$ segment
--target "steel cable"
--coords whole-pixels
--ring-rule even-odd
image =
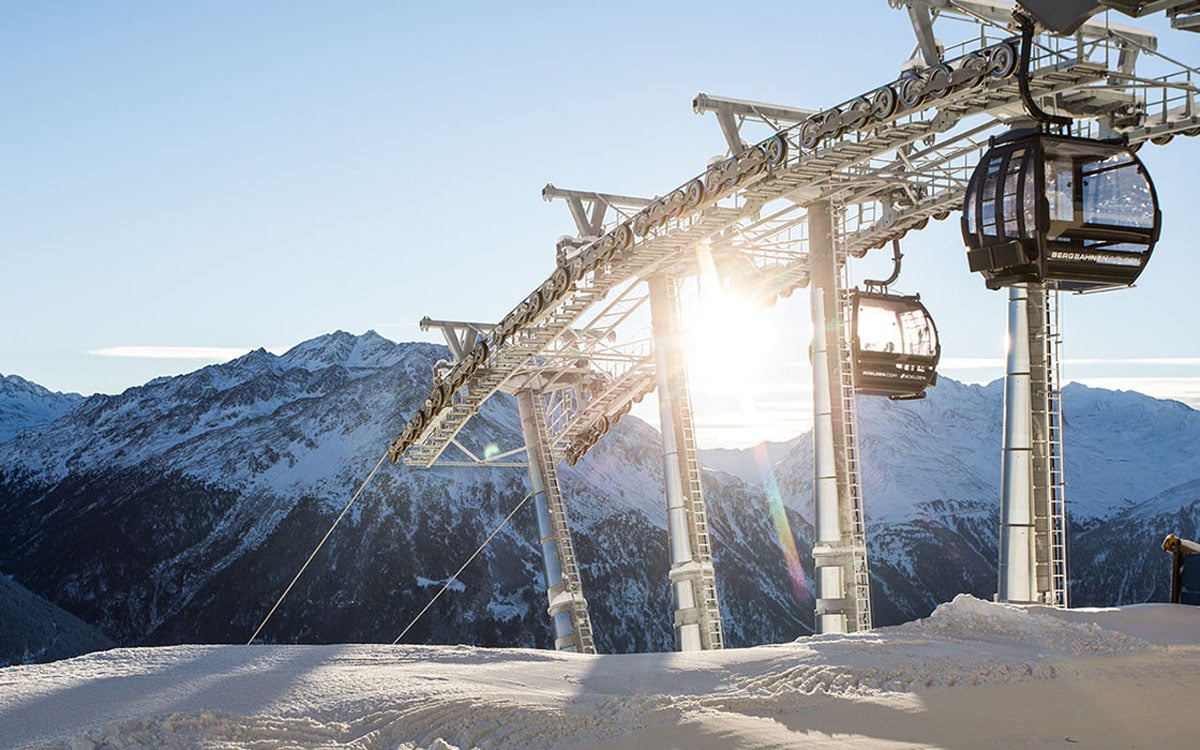
[[[246,645],[252,644],[267,623],[328,539],[383,463],[387,457],[386,451],[362,483],[309,556],[250,638]]]
[[[436,594],[403,630],[391,644],[396,646],[415,624],[456,580],[463,571],[483,550],[500,531],[535,493],[531,491],[518,503],[491,533],[479,547],[446,582]]]

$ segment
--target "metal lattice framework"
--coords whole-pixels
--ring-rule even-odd
[[[735,149],[756,128],[776,132],[654,200],[546,187],[544,197],[567,199],[581,228],[581,236],[560,246],[555,271],[497,324],[476,326],[476,336],[389,448],[391,460],[425,468],[435,463],[483,402],[497,392],[536,378],[557,395],[548,411],[552,448],[557,458],[578,459],[636,401],[654,388],[653,345],[644,327],[628,330],[648,298],[643,280],[660,273],[683,277],[698,273],[694,247],[705,242],[731,244],[760,271],[754,293],[766,301],[808,285],[806,206],[819,199],[836,204],[839,238],[853,258],[958,210],[966,182],[989,138],[1024,117],[1014,72],[1018,43],[1002,20],[1012,7],[998,2],[940,2],[942,19],[968,21],[975,37],[944,52],[947,62],[912,69],[891,83],[819,112],[698,95],[696,111],[716,111]],[[1155,54],[1155,38],[1142,32],[1093,20],[1070,38],[1038,36],[1031,74],[1032,91],[1047,108],[1074,116],[1080,134],[1119,134],[1135,144],[1200,133],[1197,87],[1200,71]],[[1160,68],[1153,77],[1136,74],[1134,61]],[[548,387],[571,376],[576,384],[559,390]]]
[[[512,455],[525,451],[533,485],[550,509],[562,505],[552,469],[559,460],[574,464],[639,400],[655,389],[667,392],[667,406],[661,406],[677,645],[684,649],[721,647],[721,625],[684,367],[676,342],[679,295],[680,285],[714,268],[738,282],[741,293],[765,305],[811,285],[814,330],[832,331],[814,353],[815,418],[819,435],[814,489],[819,537],[814,550],[818,627],[841,632],[870,629],[871,616],[862,503],[858,482],[854,376],[846,356],[843,281],[847,262],[959,210],[970,176],[993,136],[1029,122],[1017,79],[1020,38],[1014,35],[1011,5],[990,0],[888,0],[909,13],[917,39],[916,55],[895,80],[820,111],[698,94],[692,102],[696,113],[714,112],[730,151],[694,177],[654,199],[545,186],[543,198],[567,202],[579,234],[558,240],[555,269],[497,324],[421,321],[444,331],[454,359],[439,368],[429,397],[388,448],[390,460],[424,468],[436,464],[513,465]],[[1034,37],[1028,83],[1038,108],[1071,118],[1075,135],[1164,144],[1177,135],[1200,135],[1200,71],[1159,54],[1154,35],[1094,17],[1067,37],[1045,34]],[[559,640],[577,650],[593,649],[564,510],[543,536],[548,575],[565,594],[550,600]],[[498,391],[526,399],[528,446],[481,459],[456,439],[468,420]],[[956,23],[969,40],[944,50],[932,35],[933,22]],[[1048,567],[1062,596],[1039,593],[1039,600],[1065,601],[1065,548],[1060,568]],[[1057,410],[1057,382],[1044,378],[1050,404]],[[1046,465],[1061,468],[1061,453],[1050,452]]]

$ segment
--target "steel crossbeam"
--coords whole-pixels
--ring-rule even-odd
[[[534,383],[549,396],[548,441],[555,458],[577,459],[632,404],[654,388],[654,355],[644,327],[648,318],[645,280],[654,275],[696,276],[695,248],[704,242],[732,244],[759,269],[753,294],[766,301],[808,285],[806,204],[829,200],[836,209],[838,231],[847,253],[855,258],[958,210],[968,177],[991,136],[1022,122],[1023,112],[1015,79],[1016,42],[1005,24],[1013,6],[991,0],[921,0],[935,19],[969,20],[972,40],[938,51],[947,62],[913,68],[891,83],[819,112],[701,95],[693,103],[698,111],[716,112],[733,154],[662,197],[651,200],[547,186],[545,198],[567,200],[581,235],[560,249],[557,265],[547,280],[493,326],[472,324],[473,343],[460,336],[453,366],[436,382],[429,398],[388,449],[391,459],[420,467],[434,464],[485,400],[499,391],[511,392]],[[1133,28],[1091,19],[1073,37],[1038,36],[1031,66],[1031,91],[1042,107],[1081,118],[1075,129],[1083,134],[1125,137],[1132,144],[1200,133],[1200,71],[1156,54],[1156,38]],[[1158,66],[1156,77],[1136,75],[1133,62]]]

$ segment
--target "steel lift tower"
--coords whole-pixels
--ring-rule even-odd
[[[1065,490],[1062,448],[1062,423],[1059,364],[1058,291],[1038,282],[1013,286],[1009,289],[1001,491],[1001,529],[999,558],[998,599],[1005,602],[1047,604],[1068,607]]]
[[[845,294],[841,279],[845,266],[845,257],[837,251],[832,207],[828,201],[818,201],[807,206],[813,343],[812,350],[814,404],[814,510],[815,542],[813,550],[816,587],[815,627],[818,633],[840,633],[866,631],[871,628],[870,594],[863,509],[858,464],[854,370],[849,355]]]
[[[558,461],[551,451],[546,415],[547,391],[578,384],[587,372],[575,369],[555,374],[555,378],[547,378],[545,372],[530,378],[514,378],[504,388],[515,398],[525,444],[525,464],[528,469],[530,491],[534,502],[548,598],[548,611],[557,650],[580,653],[595,653],[591,624],[584,595],[567,513],[557,474]],[[421,330],[440,329],[456,361],[462,361],[493,330],[490,324],[426,319],[420,321]],[[514,464],[502,461],[518,451],[511,451],[492,464],[510,466]],[[473,465],[485,463],[464,448]]]
[[[655,276],[647,280],[656,354],[656,370],[663,452],[663,467],[667,508],[667,522],[675,643],[678,651],[721,649],[723,642],[714,568],[688,384],[677,285],[677,280],[669,276]]]
[[[494,324],[429,321],[445,331],[453,359],[437,371],[429,396],[388,447],[391,460],[417,468],[450,463],[490,466],[527,465],[536,502],[555,643],[563,651],[595,649],[557,465],[577,463],[638,400],[659,391],[675,646],[683,650],[720,648],[723,643],[708,505],[722,499],[704,497],[680,334],[702,247],[745,270],[739,283],[745,296],[767,305],[808,286],[813,323],[817,628],[823,632],[860,632],[872,625],[854,398],[880,392],[857,381],[847,263],[962,209],[973,172],[996,138],[1027,122],[1026,100],[1071,120],[1070,135],[1119,139],[1128,147],[1200,133],[1200,70],[1161,55],[1151,34],[1098,17],[1082,20],[1069,37],[1040,30],[1025,46],[1014,36],[1013,5],[995,0],[888,0],[908,12],[917,37],[916,54],[899,76],[834,106],[809,109],[697,94],[694,111],[714,114],[729,151],[694,176],[654,199],[546,186],[542,197],[567,203],[578,234],[560,240],[551,274]],[[1001,591],[1006,600],[1066,604],[1065,515],[1062,498],[1062,423],[1058,401],[1056,288],[1015,276],[997,284],[1010,287],[1010,339],[1004,442],[1005,498]],[[465,423],[497,392],[517,397],[526,446],[491,456],[458,440]],[[1017,81],[1018,55],[1029,52],[1028,75]],[[985,248],[969,262],[996,261],[1002,253]],[[932,35],[935,27],[965,41],[947,45]]]
[[[557,649],[582,653],[595,653],[591,626],[570,531],[566,509],[557,476],[556,462],[549,448],[543,393],[534,387],[525,387],[515,394],[525,440],[531,490],[534,496],[549,601],[548,612],[551,618]]]

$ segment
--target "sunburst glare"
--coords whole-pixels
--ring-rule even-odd
[[[739,412],[752,412],[755,408],[754,393],[768,378],[770,348],[775,338],[759,306],[747,299],[734,284],[727,284],[719,273],[709,243],[702,243],[696,248],[700,270],[697,303],[688,320],[686,341],[689,381],[694,389],[734,399]]]

